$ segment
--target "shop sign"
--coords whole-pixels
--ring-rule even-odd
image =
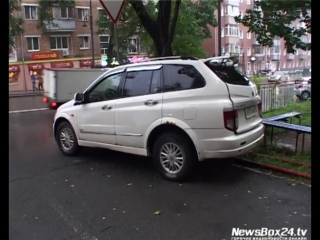
[[[67,61],[63,62],[52,62],[51,65],[52,68],[73,68],[73,66],[74,66],[72,61]]]
[[[31,54],[31,59],[34,60],[40,60],[55,59],[59,58],[59,54],[56,52],[46,52],[42,53],[39,53]]]
[[[17,65],[9,65],[9,72],[20,72],[20,67]]]
[[[37,70],[40,70],[44,68],[43,64],[30,64],[28,65],[29,71]]]
[[[92,60],[80,60],[80,67],[91,67]]]

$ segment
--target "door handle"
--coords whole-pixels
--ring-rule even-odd
[[[106,105],[102,107],[102,110],[108,110],[112,109],[112,107],[108,105]]]
[[[158,104],[158,101],[154,100],[149,100],[145,102],[145,105],[150,106]]]

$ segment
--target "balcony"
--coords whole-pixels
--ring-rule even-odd
[[[255,37],[254,39],[253,37],[253,43],[251,44],[256,45],[260,45],[260,44]]]
[[[299,60],[306,60],[307,58],[307,53],[305,52],[301,52],[303,53],[299,53]]]
[[[44,21],[44,22],[46,25],[47,31],[52,32],[66,32],[75,31],[75,25],[76,27],[75,20],[73,19],[54,19],[53,21],[47,22],[49,21]]]
[[[254,54],[253,53],[254,57],[259,58],[260,58],[264,56],[265,56],[264,46],[263,48],[263,46],[256,46],[253,48]]]
[[[226,15],[225,17],[224,15],[225,24],[230,24],[234,25],[237,24],[234,18],[234,16],[232,16]]]
[[[291,53],[288,53],[287,56],[287,60],[290,61],[295,59],[295,55]]]
[[[280,46],[280,39],[274,39],[273,41],[273,45],[274,47],[279,46]]]
[[[271,53],[270,56],[271,61],[280,61],[280,53]]]
[[[224,3],[226,5],[238,6],[239,8],[240,2],[239,0],[225,0]]]

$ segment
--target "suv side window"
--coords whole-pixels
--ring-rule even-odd
[[[152,80],[152,76],[154,71],[148,70],[150,71],[137,71],[127,72],[123,89],[123,96],[126,97],[131,97],[149,94]]]
[[[118,91],[121,80],[123,73],[118,73],[107,77],[101,81],[92,89],[90,91],[86,97],[86,101],[90,103],[95,102],[97,102],[111,100],[118,98]]]
[[[165,65],[163,66],[164,72],[164,89],[166,92],[171,91],[177,91],[184,90],[201,88],[205,86],[206,84],[204,79],[197,69],[191,65],[173,65],[169,64],[171,65]]]

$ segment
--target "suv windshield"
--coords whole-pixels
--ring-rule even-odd
[[[238,66],[222,65],[219,63],[212,61],[204,63],[221,79],[221,80],[227,83],[237,85],[243,85],[247,86],[250,85],[250,81],[248,77],[238,69]]]

